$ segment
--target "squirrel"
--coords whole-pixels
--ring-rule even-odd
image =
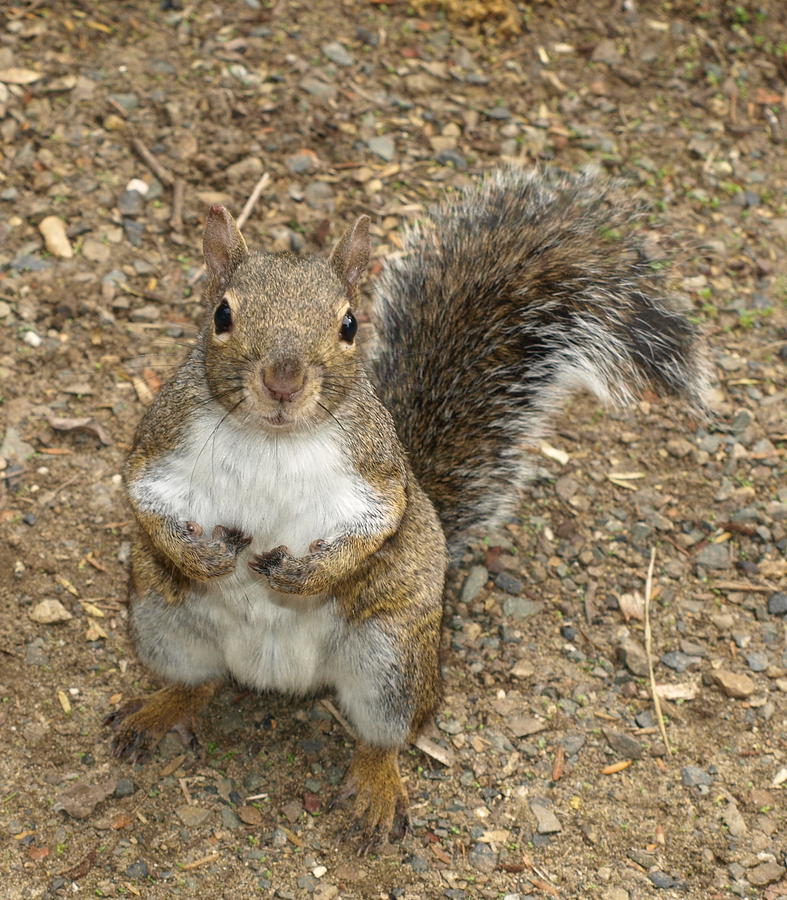
[[[370,843],[406,827],[407,796],[398,767],[398,754],[432,716],[440,698],[439,658],[445,576],[450,559],[465,547],[469,531],[504,517],[528,475],[528,444],[543,436],[571,394],[584,387],[605,401],[630,402],[645,386],[680,399],[704,413],[707,369],[701,336],[666,293],[631,226],[635,213],[615,196],[614,187],[594,177],[509,167],[437,206],[426,223],[409,229],[398,257],[387,261],[374,289],[375,341],[364,359],[356,342],[359,286],[370,258],[369,217],[362,216],[344,232],[328,260],[249,251],[231,216],[222,206],[211,206],[204,229],[204,318],[196,343],[172,380],[162,388],[138,426],[125,471],[128,498],[139,526],[132,550],[130,624],[139,660],[168,684],[145,700],[132,701],[109,716],[117,756],[142,760],[170,728],[189,726],[226,677],[252,689],[301,695],[332,688],[359,739],[341,792]]]

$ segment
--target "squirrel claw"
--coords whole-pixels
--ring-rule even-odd
[[[284,558],[289,555],[289,551],[287,547],[282,545],[271,550],[260,554],[255,555],[253,559],[249,561],[249,567],[254,571],[263,575],[270,575],[272,570],[281,563]]]
[[[249,545],[253,539],[250,536],[244,535],[240,529],[230,528],[218,525],[212,529],[212,539],[222,541],[237,551],[238,553]]]

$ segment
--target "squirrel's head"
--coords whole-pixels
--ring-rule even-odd
[[[342,405],[357,380],[359,368],[355,339],[357,323],[351,306],[369,259],[369,218],[363,215],[342,236],[328,261],[315,258],[301,259],[290,254],[249,252],[237,226],[225,208],[217,205],[210,208],[206,221],[203,247],[208,276],[205,296],[208,307],[202,332],[208,385],[213,397],[240,421],[282,432],[312,427],[332,417],[340,418]]]

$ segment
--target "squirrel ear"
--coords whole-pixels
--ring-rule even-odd
[[[356,221],[353,226],[347,229],[337,243],[330,257],[330,262],[348,292],[351,292],[367,268],[370,255],[370,245],[369,230],[370,220],[368,216],[362,215]]]
[[[246,244],[230,213],[222,205],[212,205],[206,218],[203,240],[203,249],[206,266],[211,277],[219,283],[226,284],[237,267],[248,253]]]

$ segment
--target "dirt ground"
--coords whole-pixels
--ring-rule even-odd
[[[9,0],[0,9],[0,569],[0,896],[7,897],[517,898],[787,897],[786,748],[787,397],[786,14],[782,0],[579,1],[572,4],[344,2],[52,2]],[[250,244],[323,253],[355,214],[371,213],[377,259],[397,249],[398,230],[435,198],[510,158],[576,169],[591,162],[651,200],[647,240],[675,254],[673,285],[706,331],[718,380],[712,426],[650,396],[625,414],[579,399],[548,445],[536,451],[537,475],[513,520],[469,549],[449,591],[444,666],[446,698],[430,737],[432,755],[412,747],[402,761],[412,803],[412,829],[403,841],[361,858],[343,811],[328,809],[353,745],[328,702],[223,692],[202,725],[200,754],[168,736],[148,766],[136,767],[113,760],[102,718],[155,684],[134,658],[126,627],[126,581],[131,525],[119,474],[135,423],[188,344],[198,313],[201,220],[210,202],[221,201],[238,214],[263,173],[270,177],[244,231]],[[655,548],[652,607],[654,678],[664,691],[665,747],[648,689],[643,612],[646,570]]]

